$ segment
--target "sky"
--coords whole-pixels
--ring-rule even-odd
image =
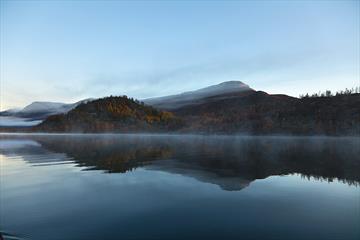
[[[125,95],[140,99],[169,95],[200,88],[226,81],[239,80],[253,88],[271,93],[282,93],[294,96],[305,93],[312,93],[328,89],[333,91],[360,86],[360,1],[139,1],[98,1],[94,0],[22,1],[11,1],[1,0],[0,34],[0,110],[24,106],[34,101],[74,102],[82,99],[102,97],[110,95]]]

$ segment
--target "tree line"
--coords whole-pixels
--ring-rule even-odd
[[[309,98],[326,97],[331,97],[336,96],[349,95],[356,94],[360,93],[360,87],[358,86],[359,87],[354,87],[350,89],[346,88],[345,90],[341,90],[334,93],[329,90],[327,90],[323,92],[319,91],[318,93],[308,94],[309,93],[299,95],[300,98]]]

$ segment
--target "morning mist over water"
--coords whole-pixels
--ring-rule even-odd
[[[196,238],[216,238],[235,239],[251,237],[277,239],[334,239],[340,237],[346,239],[357,239],[360,230],[356,224],[360,219],[358,205],[360,198],[359,185],[360,181],[359,138],[294,137],[209,136],[205,135],[96,134],[18,135],[2,135],[0,141],[2,193],[0,197],[2,208],[2,231],[9,234],[16,231],[18,238],[45,239],[60,239],[52,235],[54,231],[64,233],[65,238],[73,239],[102,238],[138,238],[173,239]],[[176,233],[181,229],[181,234]]]

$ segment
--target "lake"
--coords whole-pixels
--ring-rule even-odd
[[[211,136],[201,135],[115,135],[82,135],[2,134],[0,138],[0,228],[4,239],[209,239],[360,239],[360,138],[292,137]]]

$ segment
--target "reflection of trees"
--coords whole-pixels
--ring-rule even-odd
[[[358,140],[354,139],[298,138],[245,138],[234,140],[228,138],[220,143],[210,141],[192,146],[204,157],[195,158],[198,164],[206,168],[217,169],[218,172],[227,176],[240,176],[250,179],[258,179],[265,178],[272,175],[282,175],[296,173],[317,178],[326,179],[330,181],[337,179],[346,181],[350,184],[355,181],[360,182],[360,162],[358,158],[360,151],[358,147]]]
[[[345,183],[351,186],[360,186],[360,182],[357,180],[353,180],[341,178],[335,177],[326,177],[303,174],[300,174],[300,175],[303,179],[312,180],[310,179],[315,179],[317,181],[323,181],[330,182],[328,183],[335,181],[333,180],[337,180],[345,184]]]
[[[90,170],[97,169],[109,172],[125,172],[140,166],[158,166],[162,162],[153,160],[171,160],[182,164],[165,164],[161,170],[183,174],[190,173],[184,170],[196,170],[196,174],[210,175],[220,179],[228,178],[241,179],[250,181],[265,178],[272,175],[281,175],[298,173],[305,177],[313,177],[317,179],[331,181],[336,178],[350,184],[358,184],[360,180],[360,163],[357,159],[360,154],[360,150],[357,146],[358,140],[354,139],[318,138],[259,138],[209,137],[179,136],[159,137],[147,136],[143,137],[134,135],[135,136],[108,136],[66,137],[62,136],[54,137],[38,137],[34,139],[51,151],[65,153],[76,161],[79,166],[85,166]]]
[[[89,167],[85,170],[104,170],[107,172],[112,173],[116,172],[123,173],[144,165],[153,160],[167,158],[171,155],[171,149],[166,146],[155,146],[134,140],[135,141],[123,142],[115,139],[91,138],[85,138],[63,137],[65,138],[45,139],[43,138],[38,140],[43,146],[52,151],[63,152],[76,161],[80,167]]]

